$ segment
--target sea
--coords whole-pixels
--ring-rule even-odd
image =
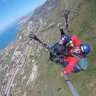
[[[17,34],[19,31],[19,24],[18,26],[19,21],[15,21],[15,22],[11,24],[6,28],[0,31],[0,50],[2,50],[4,48],[10,43],[14,40],[16,39]]]
[[[19,24],[17,24],[21,21],[20,20],[19,18],[18,20],[8,26],[7,28],[0,31],[0,51],[3,49],[9,44],[16,39],[17,35],[17,34],[19,31]],[[34,10],[33,10],[29,12],[24,15],[25,16],[27,16],[32,15]]]

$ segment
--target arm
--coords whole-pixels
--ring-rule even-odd
[[[61,33],[61,38],[63,34],[64,35],[65,35],[64,31],[62,27],[61,23],[59,23],[58,26]]]
[[[77,47],[81,45],[81,43],[77,36],[73,35],[72,34],[71,39],[74,45],[74,47]]]
[[[63,28],[60,28],[61,36],[62,38],[62,35],[65,35]]]

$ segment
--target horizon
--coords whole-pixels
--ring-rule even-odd
[[[27,16],[25,15],[33,11],[33,13],[35,9],[45,3],[46,0],[34,0],[36,1],[29,0],[25,1],[27,0],[19,1],[21,0],[12,1],[14,0],[1,0],[0,3],[0,32],[4,29],[6,28],[16,21],[24,16]]]
[[[8,30],[6,29],[8,28],[13,24],[16,22],[20,22],[20,19],[26,16],[28,16],[32,14],[33,14],[34,11],[31,11],[25,14],[19,18],[18,18],[12,22],[11,22],[3,28],[0,30],[0,33],[4,33],[2,31]]]

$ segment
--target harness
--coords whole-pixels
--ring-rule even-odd
[[[56,60],[56,55],[57,55],[62,59],[65,55],[64,54],[66,50],[66,48],[64,48],[64,44],[60,49],[60,46],[58,44],[58,40],[57,42],[56,40],[54,45],[48,44],[49,48],[50,47],[54,54],[49,53],[51,54],[50,55],[49,60],[54,61],[55,59],[55,63],[56,63],[62,66],[62,67],[66,67],[68,63],[69,62],[61,62],[58,60]],[[88,62],[86,56],[83,56],[81,59],[77,54],[73,54],[70,56],[77,58],[78,60],[78,61],[74,68],[72,69],[76,71],[72,71],[75,73],[80,71],[84,71],[87,70],[88,64]],[[69,45],[69,44],[68,43],[68,45]]]
[[[83,58],[81,58],[76,54],[72,54],[72,56],[78,59],[78,61],[75,67],[76,69],[82,71],[80,70],[84,71],[87,70],[88,64],[88,62],[86,56],[83,56]]]
[[[57,54],[60,58],[62,58],[64,57],[64,54],[65,50],[63,49],[65,49],[64,46],[65,45],[60,45],[57,41],[56,45],[55,43],[53,47],[51,44],[48,44],[48,48],[49,46],[54,54],[50,53],[50,58],[49,58],[52,62],[54,58],[55,60]]]

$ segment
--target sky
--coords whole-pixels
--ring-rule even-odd
[[[7,26],[13,22],[17,19],[23,16],[27,13],[32,12],[30,11],[34,11],[35,8],[43,4],[46,0],[0,0],[0,30]]]

